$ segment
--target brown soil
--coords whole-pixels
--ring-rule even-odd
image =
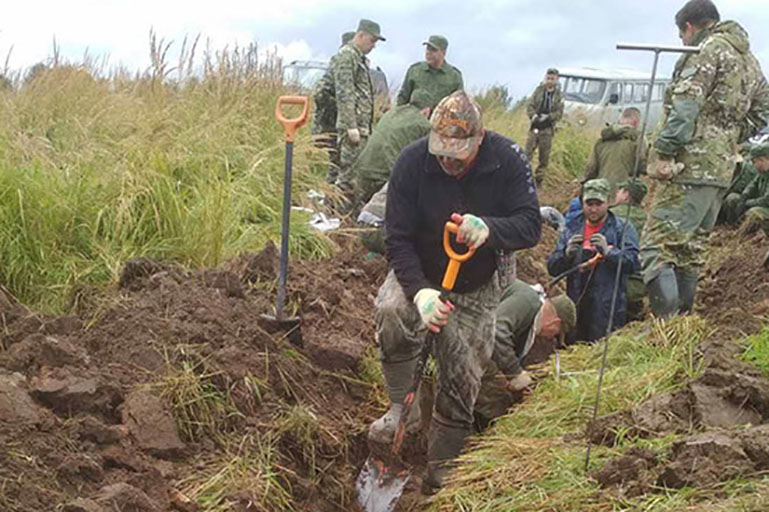
[[[367,453],[364,427],[376,414],[369,404],[370,386],[358,379],[358,366],[366,350],[373,345],[372,301],[386,269],[382,258],[369,259],[355,243],[341,239],[342,249],[336,259],[318,263],[292,262],[289,280],[289,307],[301,312],[303,348],[294,347],[281,333],[270,334],[260,326],[259,315],[273,312],[276,253],[273,246],[256,255],[245,255],[217,269],[190,271],[147,260],[127,261],[115,296],[104,299],[90,316],[57,318],[36,314],[2,296],[0,314],[4,322],[0,343],[0,508],[12,512],[62,509],[71,511],[124,510],[149,511],[196,509],[179,494],[177,486],[221,453],[221,440],[203,426],[180,422],[173,408],[173,393],[183,391],[179,383],[191,377],[209,392],[225,398],[230,408],[218,418],[223,434],[235,440],[248,435],[263,436],[298,405],[314,417],[319,427],[311,435],[315,448],[309,453],[301,431],[287,427],[278,432],[276,466],[291,489],[296,510],[350,510],[353,477]],[[250,495],[226,497],[236,506],[249,511]]]

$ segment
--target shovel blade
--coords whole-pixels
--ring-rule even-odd
[[[357,502],[363,512],[392,512],[395,508],[404,488],[410,477],[410,473],[408,469],[396,464],[386,465],[384,461],[371,456],[366,461],[356,481],[356,488]]]

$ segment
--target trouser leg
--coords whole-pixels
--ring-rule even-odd
[[[470,294],[452,294],[450,299],[456,306],[447,326],[442,329],[434,344],[435,357],[438,365],[436,398],[428,438],[428,466],[425,481],[426,486],[434,488],[442,486],[444,479],[454,460],[463,448],[466,437],[471,434],[473,425],[473,412],[483,376],[489,365],[493,348],[495,315],[500,293],[496,275],[489,284]]]
[[[539,138],[539,164],[536,171],[536,177],[539,183],[543,179],[546,171],[549,165],[552,146],[553,136],[554,134],[552,128],[551,128],[540,131]]]
[[[365,136],[361,136],[360,144],[354,145],[350,141],[346,133],[339,137],[339,170],[336,180],[336,184],[341,190],[348,202],[345,208],[349,211],[352,210],[355,192],[355,187],[356,177],[354,174],[354,165],[353,165],[364,148],[368,138]]]
[[[526,157],[530,164],[534,161],[532,160],[534,152],[538,145],[538,136],[539,132],[531,129],[528,133],[525,150]]]

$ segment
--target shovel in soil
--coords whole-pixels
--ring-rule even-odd
[[[366,461],[356,481],[357,503],[364,512],[391,512],[395,507],[411,474],[410,469],[404,464],[399,455],[406,431],[406,422],[416,397],[435,335],[432,331],[429,331],[423,344],[410,389],[404,399],[402,410],[390,450],[382,454],[372,453]],[[443,241],[444,249],[450,260],[442,282],[441,301],[446,301],[449,292],[453,289],[461,264],[469,259],[476,251],[472,248],[463,254],[457,254],[450,245],[450,233],[458,233],[458,226],[451,222],[447,222],[444,229]]]
[[[302,342],[300,327],[300,319],[296,317],[289,317],[285,316],[286,287],[288,264],[289,242],[289,225],[290,221],[293,147],[295,136],[300,127],[306,123],[309,109],[308,98],[303,96],[280,96],[276,105],[275,117],[283,126],[285,134],[285,165],[282,216],[281,245],[279,272],[275,315],[260,315],[260,324],[271,333],[283,332],[294,345],[301,346]],[[282,111],[285,105],[297,105],[301,107],[301,112],[297,118],[285,118]]]

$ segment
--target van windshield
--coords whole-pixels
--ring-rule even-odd
[[[599,103],[603,98],[606,87],[606,80],[569,76],[561,76],[561,84],[565,100],[592,104]]]
[[[299,86],[306,89],[312,89],[325,72],[325,68],[315,64],[310,65],[299,63],[293,63],[284,67],[283,72],[283,79],[285,83]]]

